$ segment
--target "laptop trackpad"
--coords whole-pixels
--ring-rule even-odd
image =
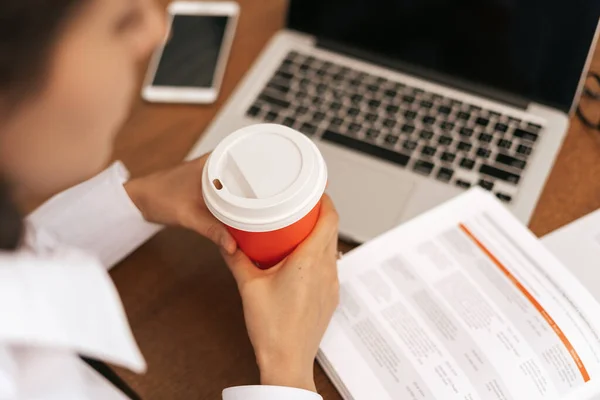
[[[413,181],[405,176],[400,171],[396,173],[388,168],[379,169],[355,159],[347,159],[339,157],[326,157],[329,171],[329,184],[327,192],[332,198],[340,215],[340,233],[342,237],[359,242],[364,242],[396,226],[399,222],[414,185]]]

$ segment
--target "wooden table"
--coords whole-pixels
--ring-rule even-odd
[[[169,400],[218,399],[223,388],[234,385],[257,384],[259,378],[252,349],[246,335],[240,300],[234,282],[214,246],[196,235],[179,229],[166,229],[112,270],[112,275],[121,294],[136,337],[149,364],[147,375],[137,376],[126,371],[118,371],[147,400]],[[240,0],[241,17],[221,95],[217,103],[210,106],[152,105],[137,102],[117,144],[116,158],[123,160],[135,176],[177,164],[200,136],[272,35],[283,26],[286,0]],[[537,235],[542,235],[600,207],[600,134],[583,128],[579,122],[574,120],[555,167],[546,186],[530,226]],[[317,364],[315,370],[318,390],[326,400],[341,399]],[[600,50],[594,60],[595,69],[600,71]]]

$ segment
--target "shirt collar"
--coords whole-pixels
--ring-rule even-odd
[[[117,291],[104,267],[93,257],[78,250],[58,245],[42,234],[29,235],[24,249],[14,253],[0,253],[0,342],[16,345],[61,348],[127,368],[136,372],[145,372],[146,364],[133,336]]]

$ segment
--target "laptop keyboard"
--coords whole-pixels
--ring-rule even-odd
[[[465,189],[478,185],[494,193],[502,202],[511,202],[515,196],[542,129],[540,125],[522,120],[471,104],[350,68],[293,51],[288,54],[261,93],[247,111],[248,118],[290,126],[315,139],[330,142],[393,163],[414,173]]]

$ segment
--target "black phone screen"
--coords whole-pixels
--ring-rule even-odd
[[[154,86],[189,87],[208,88],[212,87],[222,45],[229,17],[225,16],[195,15],[174,15],[172,22],[170,36],[163,50],[152,84]]]

